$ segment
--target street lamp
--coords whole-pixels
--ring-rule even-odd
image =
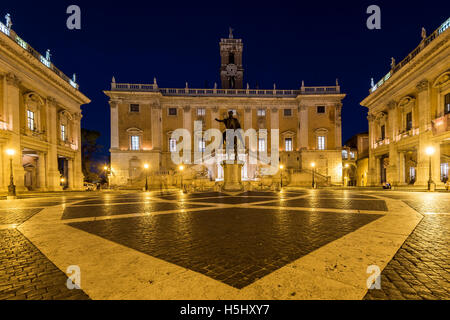
[[[181,165],[177,168],[179,168],[180,174],[180,187],[183,191],[183,176],[182,171],[184,170],[184,166],[182,165]]]
[[[64,189],[65,178],[63,177],[62,177],[60,179],[61,187],[62,185]]]
[[[103,168],[106,174],[107,186],[108,190],[110,187],[110,183],[109,179],[110,171],[111,171],[109,167],[106,164]]]
[[[144,167],[146,174],[146,180],[145,187],[145,191],[148,191],[148,170],[149,166],[146,162],[144,165]]]
[[[283,170],[284,166],[282,165],[279,166],[280,170],[281,185],[281,189],[283,186]]]
[[[429,157],[429,172],[428,187],[428,191],[431,191],[431,185],[435,183],[432,180],[432,175],[431,160],[431,156],[434,154],[435,150],[432,146],[430,146],[426,148],[426,153]],[[434,189],[433,190],[434,192]]]
[[[7,149],[6,152],[8,156],[9,154],[10,160],[10,184],[8,187],[8,197],[15,198],[16,196],[16,187],[14,184],[13,169],[12,160],[15,153],[15,150],[13,149]]]
[[[311,163],[312,171],[312,188],[315,188],[315,165],[317,165],[313,162]]]

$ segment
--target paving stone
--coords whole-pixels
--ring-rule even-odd
[[[429,300],[440,299],[450,300],[450,258],[445,250],[439,251],[429,249],[438,246],[442,243],[447,247],[450,242],[450,215],[446,214],[437,214],[435,215],[426,215],[418,225],[383,271],[381,275],[382,279],[382,286],[381,290],[391,299],[402,295],[407,299],[425,299]],[[381,295],[370,289],[364,298],[368,300],[380,299]],[[398,269],[398,266],[402,266],[404,271],[398,270],[396,274],[392,271],[395,266]]]
[[[5,299],[12,300],[37,299],[43,299],[48,290],[54,290],[57,294],[53,297],[58,299],[58,295],[67,294],[67,299],[75,295],[79,299],[90,299],[84,292],[73,292],[66,287],[66,282],[67,276],[50,261],[30,242],[16,229],[7,229],[5,230],[0,230],[0,265],[5,267],[5,272],[0,273],[0,301]],[[40,273],[35,271],[34,265],[42,265],[45,269],[45,274]],[[20,259],[15,258],[20,257]]]
[[[180,214],[169,214],[104,221],[92,221],[73,223],[69,225],[164,260],[209,276],[237,288],[241,288],[312,251],[351,232],[381,217],[381,215],[375,215],[287,211],[282,212],[265,209],[225,208]],[[252,277],[244,271],[250,268],[255,271]],[[311,228],[320,231],[311,233]],[[223,267],[229,270],[223,273]],[[255,274],[259,267],[260,274]]]

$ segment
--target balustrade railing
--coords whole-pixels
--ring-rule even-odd
[[[187,95],[196,96],[209,96],[207,95],[215,96],[256,96],[295,97],[302,94],[309,95],[322,94],[340,94],[340,86],[324,87],[303,87],[299,90],[283,90],[245,89],[206,89],[184,88],[160,88],[155,84],[139,84],[117,83],[113,82],[111,85],[111,90],[116,91],[138,91],[159,92],[163,95],[170,96],[176,96],[178,95],[183,96]]]
[[[389,73],[388,73],[368,91],[371,93],[374,92],[384,84],[393,74],[397,72],[410,62],[416,56],[434,40],[437,38],[450,27],[450,17],[437,29],[429,36],[422,41],[411,53],[400,62],[393,67]]]
[[[12,29],[7,28],[4,24],[0,22],[0,31],[4,33],[21,47],[43,64],[58,75],[61,78],[70,84],[73,88],[79,89],[79,85],[70,78],[57,68],[48,60],[36,50],[33,48],[16,34]]]

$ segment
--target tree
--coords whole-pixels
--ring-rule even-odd
[[[101,134],[98,131],[85,129],[81,128],[81,141],[82,147],[81,145],[82,161],[82,170],[86,180],[90,182],[98,179],[98,173],[92,171],[92,164],[94,160],[94,155],[104,147],[96,143]]]

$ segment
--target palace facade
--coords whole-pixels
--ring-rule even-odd
[[[427,37],[425,29],[422,30],[422,41],[408,56],[397,64],[393,58],[390,72],[371,88],[369,96],[362,101],[361,105],[368,108],[369,133],[369,140],[368,185],[377,186],[387,182],[394,186],[399,185],[427,186],[430,179],[439,187],[448,179],[450,155],[450,18]]]
[[[0,23],[0,189],[7,192],[10,181],[10,164],[12,159],[14,183],[19,191],[29,190],[52,191],[66,189],[83,189],[83,176],[81,166],[81,137],[80,130],[81,112],[80,105],[90,103],[89,99],[80,92],[74,78],[70,79],[54,66],[51,60],[49,50],[44,57],[17,35],[11,28],[11,23],[7,21],[7,25]]]
[[[345,95],[341,93],[337,80],[335,86],[323,87],[306,87],[303,83],[299,89],[291,90],[282,90],[275,87],[271,90],[244,88],[242,59],[243,43],[241,39],[235,39],[230,31],[229,38],[221,39],[219,46],[221,62],[220,69],[221,88],[216,87],[200,89],[189,88],[188,84],[183,88],[160,88],[155,78],[152,84],[137,84],[119,83],[113,78],[111,89],[104,92],[109,98],[111,114],[111,185],[126,185],[141,183],[144,175],[149,174],[154,182],[157,176],[174,176],[179,175],[177,164],[172,161],[171,152],[177,152],[177,142],[172,135],[174,131],[181,128],[187,129],[191,134],[192,151],[204,152],[209,142],[202,136],[196,140],[195,136],[202,133],[195,132],[195,121],[200,121],[203,132],[211,128],[225,130],[223,124],[216,122],[214,118],[225,118],[230,110],[240,122],[244,132],[249,129],[260,130],[267,129],[267,135],[259,134],[254,152],[272,154],[273,138],[278,140],[279,157],[276,164],[282,164],[283,173],[286,177],[286,184],[311,184],[311,163],[315,164],[316,179],[333,184],[342,184],[341,127],[341,102]],[[206,163],[197,164],[185,164],[185,179],[206,178],[211,181],[219,181],[224,178],[220,163]],[[243,180],[256,181],[263,179],[268,175],[281,177],[279,172],[264,171],[261,163],[251,164],[249,160],[249,141],[246,137],[246,148],[238,157],[244,161],[242,172]],[[273,129],[279,129],[278,135],[271,134]],[[145,164],[149,165],[148,174],[144,168]],[[221,156],[221,150],[215,151]]]

